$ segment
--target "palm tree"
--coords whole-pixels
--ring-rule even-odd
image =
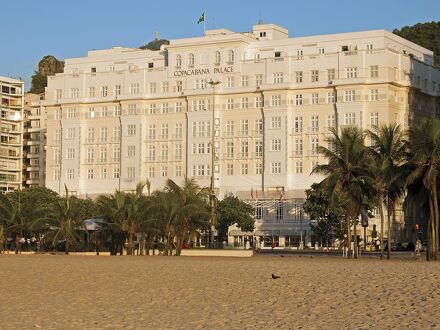
[[[40,207],[35,207],[36,203],[29,201],[26,203],[21,203],[20,199],[16,204],[10,200],[9,196],[2,194],[0,197],[0,223],[3,223],[2,228],[3,235],[15,235],[16,239],[15,250],[17,254],[21,251],[21,244],[20,240],[27,234],[29,234],[32,221],[43,218],[47,216],[47,209]],[[35,194],[32,199],[34,200],[38,198],[38,194]]]
[[[368,131],[367,133],[371,140],[371,147],[369,148],[372,155],[372,160],[370,163],[370,172],[375,192],[376,205],[380,212],[381,220],[381,260],[383,257],[383,245],[384,227],[383,204],[386,204],[387,210],[387,224],[388,230],[387,259],[390,259],[391,251],[391,214],[395,223],[396,205],[401,198],[405,190],[405,185],[407,170],[405,163],[406,151],[402,132],[399,125],[395,124],[381,126],[372,131]]]
[[[348,257],[350,257],[351,251],[351,237],[350,222],[353,221],[354,227],[354,235],[355,259],[357,256],[357,233],[356,226],[364,201],[365,197],[368,193],[368,171],[364,166],[367,160],[368,154],[364,142],[365,137],[362,131],[355,127],[342,128],[340,136],[334,128],[332,131],[333,136],[327,140],[333,148],[329,149],[319,145],[318,152],[327,158],[328,164],[319,165],[314,168],[312,173],[322,174],[327,177],[322,181],[322,185],[328,192],[331,200],[330,203],[334,205],[336,200],[340,201],[345,211],[345,218],[347,229],[348,253]]]
[[[408,178],[408,183],[412,184],[419,180],[423,182],[423,187],[427,190],[429,208],[428,227],[428,247],[427,260],[437,260],[439,248],[439,219],[438,192],[437,183],[439,179],[440,159],[440,120],[424,118],[415,126],[409,130],[409,134],[408,145],[410,154],[409,161],[411,169],[411,173]]]
[[[56,246],[60,241],[64,241],[64,246],[65,254],[69,253],[71,244],[81,240],[81,237],[78,233],[79,230],[85,230],[85,226],[81,216],[82,210],[82,205],[77,198],[71,195],[67,187],[65,185],[65,192],[66,196],[59,199],[53,206],[52,213],[49,217],[37,219],[35,219],[31,226],[31,229],[35,230],[45,230],[52,238],[52,245]]]

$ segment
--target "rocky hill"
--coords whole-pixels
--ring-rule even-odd
[[[47,76],[53,75],[57,73],[63,72],[64,66],[64,61],[60,61],[55,57],[51,55],[47,55],[42,58],[38,64],[38,71],[35,71],[34,75],[32,76],[30,93],[40,94],[45,92],[43,91],[47,85]]]

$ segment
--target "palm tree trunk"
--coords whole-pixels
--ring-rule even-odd
[[[432,195],[430,192],[428,200],[429,204],[428,226],[427,230],[428,240],[428,244],[426,256],[426,260],[428,261],[432,260],[433,250],[433,231],[432,226],[434,221],[433,216],[434,218],[434,209],[432,197]]]
[[[65,239],[65,254],[68,255],[69,253],[69,243],[67,239]]]
[[[434,231],[433,240],[434,252],[433,256],[434,260],[438,260],[439,246],[439,211],[438,200],[437,183],[436,179],[434,179],[433,186],[433,204],[434,212],[433,233]]]
[[[134,233],[130,232],[128,232],[127,235],[127,241],[128,239],[127,248],[127,255],[133,255],[133,239]]]
[[[357,219],[355,219],[354,222],[354,245],[353,243],[354,247],[354,258],[357,259],[358,257],[358,246],[357,242],[358,244],[357,235]]]
[[[346,219],[347,233],[347,241],[346,239],[347,247],[347,258],[350,259],[351,257],[351,234],[350,223],[350,219],[348,215],[346,215]]]
[[[388,198],[387,203],[387,227],[388,225],[387,232],[388,239],[387,242],[387,259],[390,259],[391,251],[391,217],[392,207],[390,202]]]
[[[380,214],[381,221],[381,225],[380,242],[380,258],[382,261],[384,252],[383,249],[383,244],[384,226],[384,218],[383,205],[380,199],[379,200],[379,204],[378,206]]]

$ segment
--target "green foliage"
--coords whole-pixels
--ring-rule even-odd
[[[41,94],[45,92],[45,87],[47,87],[47,77],[43,76],[39,73],[36,71],[35,71],[33,76],[32,74],[30,94],[31,93],[38,94]]]
[[[153,39],[155,40],[151,41],[147,44],[139,47],[139,49],[146,49],[155,51],[160,50],[160,47],[165,44],[165,45],[169,45],[169,40],[163,39]]]
[[[244,202],[237,197],[229,195],[219,202],[217,207],[218,219],[218,229],[220,233],[224,236],[229,226],[236,224],[238,228],[245,232],[252,231],[254,230],[254,225],[255,221],[253,216],[254,212],[254,208],[248,204]]]
[[[412,26],[406,26],[400,29],[394,29],[393,33],[413,42],[428,49],[432,50],[434,53],[434,65],[440,69],[440,22],[429,22],[425,23],[419,23]]]
[[[346,228],[344,221],[344,209],[340,206],[330,206],[330,197],[327,191],[319,184],[313,184],[310,189],[306,190],[307,197],[303,207],[304,211],[309,215],[310,219],[316,221],[316,225],[311,225],[311,228],[316,235],[328,242],[335,238],[343,239]]]
[[[8,197],[15,206],[20,202],[23,204],[30,204],[37,208],[43,208],[48,209],[53,206],[54,203],[59,200],[58,194],[54,191],[44,187],[34,187],[28,188],[22,190],[18,190],[8,193]]]

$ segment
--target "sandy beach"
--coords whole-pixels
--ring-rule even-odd
[[[357,261],[331,257],[327,258],[258,256],[250,258],[154,257],[99,257],[39,255],[0,255],[0,329],[90,329],[113,328],[144,329],[270,329],[367,329],[404,328],[419,329],[440,328],[440,264],[414,260],[383,261],[367,259]],[[280,275],[281,279],[271,280],[271,272]]]

